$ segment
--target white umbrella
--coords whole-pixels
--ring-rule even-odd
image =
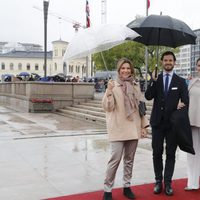
[[[88,56],[90,54],[96,53],[107,50],[113,47],[123,43],[125,42],[127,38],[129,38],[133,39],[139,36],[141,36],[140,35],[126,26],[125,25],[111,24],[104,24],[94,27],[92,27],[82,30],[76,34],[72,40],[69,44],[67,48],[64,56],[64,60],[67,61],[84,57]]]

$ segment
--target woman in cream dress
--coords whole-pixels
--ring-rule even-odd
[[[193,146],[195,151],[195,155],[189,154],[187,154],[187,171],[188,177],[187,186],[184,190],[195,190],[199,189],[199,185],[200,167],[200,114],[199,116],[200,110],[200,57],[196,62],[197,77],[191,80],[190,81],[188,89],[189,89],[189,96],[190,100],[189,107],[189,115],[191,127],[192,128]]]

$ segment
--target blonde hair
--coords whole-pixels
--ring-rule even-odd
[[[123,64],[128,63],[130,65],[131,71],[131,75],[135,76],[135,74],[134,67],[132,63],[129,59],[125,58],[121,58],[117,63],[117,69],[118,75]]]

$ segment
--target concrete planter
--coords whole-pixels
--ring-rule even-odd
[[[53,101],[52,99],[38,99],[32,98],[34,99],[30,99],[29,110],[29,112],[52,112],[54,110]]]

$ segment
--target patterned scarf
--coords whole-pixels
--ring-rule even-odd
[[[132,76],[125,79],[119,76],[118,76],[116,81],[119,83],[122,89],[124,97],[124,99],[125,113],[128,120],[133,121],[133,113],[137,110],[138,110],[139,99],[138,96],[136,89],[134,87],[134,80]]]

